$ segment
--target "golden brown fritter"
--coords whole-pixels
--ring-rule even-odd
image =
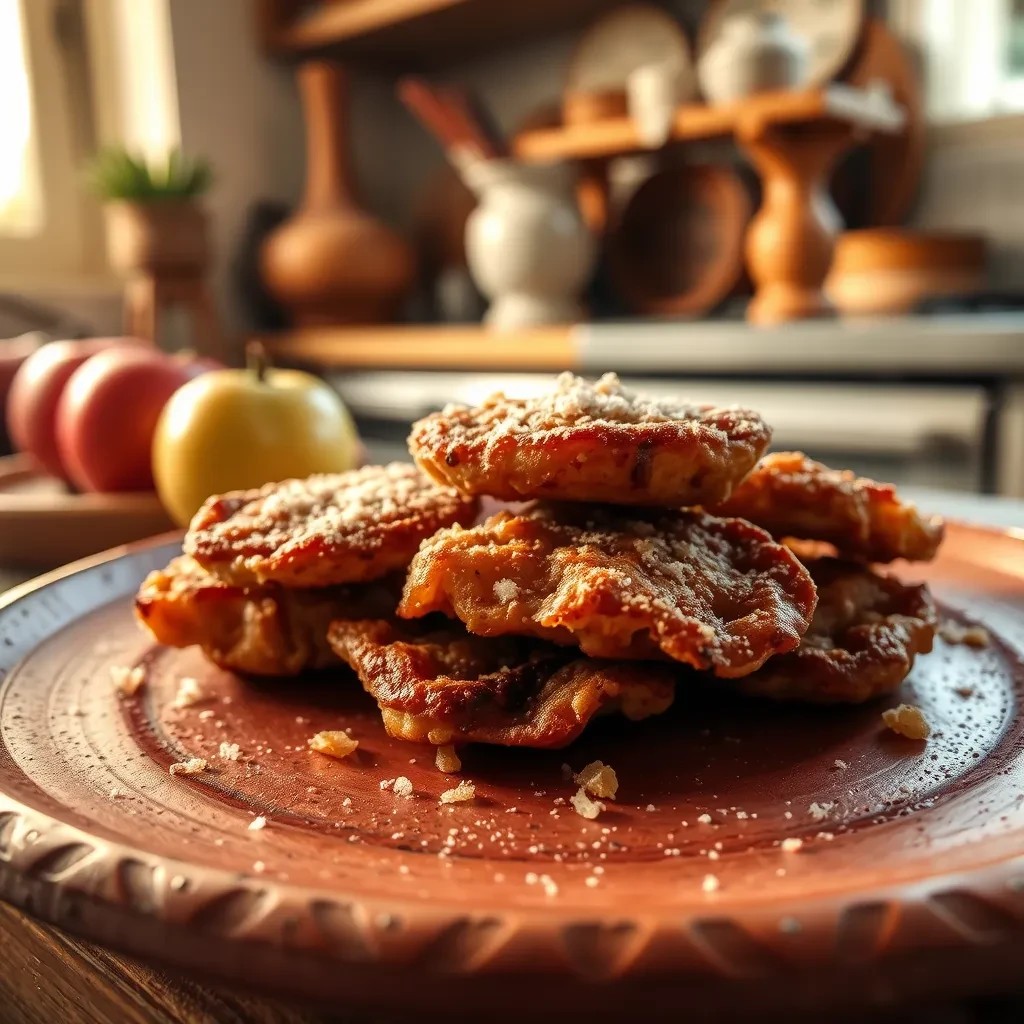
[[[931,651],[937,623],[936,610],[926,584],[904,584],[893,576],[878,574],[865,567],[824,558],[808,566],[818,588],[819,601],[812,622],[798,649],[770,660],[759,671],[739,681],[738,686],[745,693],[781,700],[821,703],[858,703],[895,691],[912,668],[916,655]]]
[[[534,498],[672,507],[721,502],[751,469],[770,442],[771,430],[754,411],[645,398],[625,391],[614,374],[607,374],[594,384],[564,372],[558,379],[555,392],[525,401],[495,394],[477,407],[451,406],[414,424],[408,443],[417,463],[435,479],[468,494],[492,496],[512,501]]]
[[[408,623],[380,620],[334,622],[329,639],[338,655],[356,671],[365,688],[379,704],[388,734],[405,740],[438,744],[473,742],[524,747],[557,748],[574,741],[595,715],[617,711],[636,721],[665,711],[673,701],[675,668],[669,664],[603,661],[582,657],[577,650],[523,637],[485,638],[470,636],[460,624],[447,620]]]
[[[473,521],[478,502],[436,485],[413,466],[395,463],[385,466],[371,466],[341,474],[318,475],[210,498],[194,517],[183,546],[204,568],[227,582],[247,584],[273,581],[292,587],[319,587],[372,580],[405,568],[421,541],[443,526]]]
[[[923,517],[914,506],[899,500],[892,485],[878,483],[846,471],[832,470],[798,452],[778,452],[764,458],[727,501],[711,508],[715,515],[738,516],[767,529],[775,537],[828,542],[842,558],[885,563],[897,559],[928,560],[934,557],[943,537],[943,523],[938,517]]]
[[[390,590],[384,583],[295,591],[272,584],[245,586],[224,583],[209,575],[189,557],[177,557],[164,569],[149,573],[135,600],[136,616],[160,644],[176,647],[200,646],[211,661],[223,668],[260,676],[285,676],[338,663],[326,638],[330,622],[344,615],[367,615],[372,608],[385,615],[395,604],[398,586],[396,581]]]
[[[412,618],[439,611],[462,620],[471,632],[486,636],[525,634],[580,648],[593,657],[657,659],[665,656],[728,678],[755,671],[771,655],[796,648],[816,604],[814,585],[798,558],[760,529],[738,519],[720,519],[699,511],[663,512],[538,503],[518,513],[500,512],[474,528],[448,528],[425,542],[411,564],[398,614]]]

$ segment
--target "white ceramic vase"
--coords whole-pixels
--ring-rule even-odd
[[[720,35],[708,48],[698,64],[698,74],[701,90],[708,101],[717,104],[732,102],[760,92],[798,88],[806,83],[809,70],[810,47],[807,41],[792,30],[784,18],[769,11],[750,11],[731,15],[724,21]]]
[[[466,224],[466,252],[469,269],[478,287],[491,301],[484,323],[504,331],[532,325],[573,322],[585,315],[579,297],[593,267],[596,245],[577,208],[570,167],[563,165],[522,164],[508,159],[472,163],[463,169],[464,180],[480,200]]]

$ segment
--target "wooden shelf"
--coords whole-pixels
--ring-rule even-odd
[[[490,331],[478,324],[364,327],[344,327],[297,330],[259,337],[273,361],[281,364],[310,366],[318,369],[399,367],[424,369],[555,370],[571,369],[576,365],[577,355],[571,325],[545,327],[505,334]]]
[[[851,379],[904,377],[934,381],[986,377],[1017,381],[1024,380],[1024,313],[995,313],[856,319],[819,318],[771,328],[754,327],[741,321],[623,320],[548,327],[504,335],[478,324],[332,327],[268,334],[259,338],[276,361],[325,371],[368,370],[556,371],[570,369],[593,376],[612,369],[624,374],[647,375],[663,373],[707,377],[761,377]]]
[[[364,58],[404,67],[436,67],[457,59],[579,25],[623,0],[332,0],[325,0],[297,13],[291,0],[261,0],[259,23],[265,49],[282,56],[300,56],[327,51],[336,56]]]
[[[686,104],[678,109],[671,130],[670,140],[678,142],[708,139],[730,135],[749,127],[753,129],[761,125],[788,125],[831,120],[849,123],[868,130],[895,131],[903,124],[903,111],[884,96],[843,85],[832,85],[820,90],[763,94],[729,105]],[[570,159],[603,158],[645,149],[630,118],[616,118],[593,123],[530,130],[520,133],[513,142],[514,152],[521,160],[542,162]]]

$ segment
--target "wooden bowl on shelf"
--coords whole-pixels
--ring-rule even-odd
[[[611,286],[636,313],[656,315],[699,315],[709,312],[731,294],[744,275],[743,249],[745,233],[753,212],[750,194],[738,173],[727,165],[694,165],[664,169],[645,181],[627,203],[608,240],[607,265]]]
[[[26,455],[0,457],[0,565],[44,571],[110,548],[172,530],[174,525],[154,493],[97,494],[70,493],[62,482],[38,472]]]
[[[979,290],[985,286],[987,246],[984,237],[972,234],[928,232],[886,228],[845,232],[838,237],[830,270],[825,285],[827,295],[838,311],[846,315],[884,315],[909,313],[920,301],[931,297],[956,295]]]

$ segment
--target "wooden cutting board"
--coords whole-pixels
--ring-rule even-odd
[[[73,494],[62,482],[38,472],[26,456],[15,455],[0,458],[0,565],[38,570],[50,569],[109,548],[171,530],[174,526],[154,493],[108,494]]]

